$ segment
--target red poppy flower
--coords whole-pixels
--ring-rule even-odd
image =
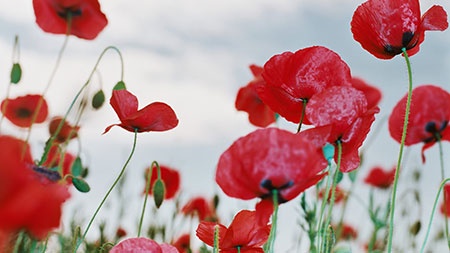
[[[450,141],[450,131],[447,127],[450,117],[450,94],[441,88],[433,85],[423,85],[415,88],[412,92],[412,100],[408,125],[408,130],[405,141],[406,146],[414,145],[421,142],[425,143],[422,149],[422,157],[424,163],[425,161],[424,151],[432,146],[438,141],[445,140]],[[391,136],[400,143],[401,140],[407,96],[405,95],[397,104],[394,108],[389,118],[389,131]]]
[[[420,44],[424,41],[424,35],[425,31],[434,30],[444,31],[448,26],[447,15],[444,9],[440,6],[436,5],[432,7],[421,17],[419,2],[418,0],[368,0],[359,6],[354,13],[351,23],[351,28],[354,39],[360,43],[363,48],[376,57],[380,59],[391,59],[396,55],[402,53],[402,48],[406,49],[409,56],[411,56],[418,52]]]
[[[388,171],[386,171],[380,167],[375,167],[371,169],[369,173],[364,180],[364,182],[371,186],[382,189],[388,189],[392,184],[394,180],[395,174],[395,167]]]
[[[299,50],[295,53],[289,52],[273,56],[269,61],[265,63],[262,75],[266,83],[257,87],[258,94],[262,101],[269,106],[272,110],[288,120],[299,124],[304,101],[308,101],[313,95],[322,91],[332,86],[342,86],[351,84],[351,79],[350,70],[346,63],[341,59],[339,55],[329,49],[319,46],[315,46]],[[310,124],[309,119],[304,119],[303,123]]]
[[[260,99],[256,89],[259,86],[264,85],[264,81],[261,75],[263,68],[259,66],[255,65],[250,65],[250,69],[254,75],[254,79],[245,86],[239,89],[235,103],[236,109],[240,111],[244,111],[248,113],[250,123],[256,126],[261,127],[266,127],[276,121],[276,114]]]
[[[0,183],[1,187],[0,196],[0,231],[4,231],[13,233],[24,230],[37,239],[44,239],[50,231],[58,227],[60,223],[62,208],[62,204],[68,199],[70,195],[67,188],[63,185],[52,181],[51,173],[46,173],[33,165],[33,161],[30,150],[27,144],[22,141],[9,136],[0,136],[0,172]]]
[[[358,233],[356,229],[351,225],[347,223],[346,223],[342,224],[342,226],[340,235],[340,239],[343,240],[350,240],[355,239],[358,237]]]
[[[177,249],[170,245],[164,243],[160,244],[152,240],[147,238],[140,237],[138,238],[130,238],[122,241],[118,244],[113,247],[110,251],[110,253],[149,253],[147,252],[156,253],[178,253]]]
[[[344,200],[345,197],[347,193],[338,185],[337,185],[335,189],[335,198],[334,203],[337,204]],[[325,194],[325,189],[321,189],[319,193],[319,198],[322,199],[324,198]],[[330,202],[331,198],[331,191],[330,189],[328,196],[327,202]]]
[[[97,37],[97,36],[104,28],[108,22],[106,16],[101,11],[98,0],[33,0],[33,6],[36,18],[36,22],[41,29],[46,32],[56,34],[67,34],[67,32],[80,38],[91,40]]]
[[[366,98],[367,102],[367,108],[373,108],[378,105],[382,97],[382,95],[381,91],[377,88],[366,83],[363,79],[355,77],[352,77],[352,87],[353,87],[363,92]]]
[[[375,115],[379,110],[378,106],[367,110],[367,101],[365,95],[360,91],[352,87],[333,86],[322,92],[317,94],[310,99],[309,104],[306,110],[306,115],[315,127],[304,131],[300,134],[305,136],[321,151],[323,146],[328,143],[335,145],[340,143],[342,147],[341,165],[339,169],[343,172],[349,172],[355,169],[359,166],[360,160],[358,150],[365,139],[375,118]],[[335,162],[338,158],[338,152],[335,152]]]
[[[81,128],[78,126],[74,126],[70,125],[67,121],[64,121],[61,129],[56,137],[56,141],[60,143],[63,143],[78,136],[78,130]],[[55,117],[50,121],[49,128],[49,132],[52,137],[55,133],[59,125],[63,120],[63,118],[58,116],[59,117]]]
[[[58,173],[60,173],[61,178],[65,176],[66,175],[71,174],[72,167],[75,161],[76,157],[68,152],[64,152],[64,154],[61,154],[59,145],[53,145],[50,149],[48,153],[47,159],[43,162],[42,166],[46,168],[53,168],[57,167],[58,169]],[[67,183],[71,183],[72,182],[70,178],[69,177],[66,181]],[[61,157],[63,160],[62,164],[61,162]]]
[[[445,202],[443,201],[440,208],[441,213],[445,216],[450,217],[450,184],[446,184],[444,187],[443,191],[443,195],[445,199]]]
[[[186,204],[181,208],[181,212],[186,215],[190,215],[192,216],[197,215],[200,221],[206,220],[210,221],[214,221],[217,220],[217,217],[213,206],[212,203],[203,197],[197,197],[193,198]]]
[[[245,200],[261,197],[262,201],[256,206],[261,223],[268,220],[273,210],[272,194],[276,190],[278,194],[278,202],[283,203],[292,199],[311,186],[315,184],[324,177],[323,170],[326,166],[326,162],[322,155],[317,152],[314,146],[310,144],[308,139],[284,130],[273,128],[266,128],[257,130],[235,141],[221,156],[217,166],[216,181],[223,191],[229,196]]]
[[[159,131],[166,131],[178,126],[178,120],[172,108],[167,104],[160,102],[154,102],[139,110],[138,109],[138,100],[133,94],[124,89],[120,90],[113,90],[112,96],[110,100],[111,105],[117,114],[121,122],[120,124],[114,124],[107,127],[104,132],[105,133],[109,131],[112,126],[119,126],[131,132],[138,131],[138,132]]]
[[[116,238],[121,238],[126,236],[127,234],[126,230],[124,228],[120,227],[118,229],[117,227],[116,234]]]
[[[16,98],[12,99],[8,98],[2,101],[1,105],[2,111],[5,117],[9,120],[15,125],[21,127],[28,128],[34,123],[41,123],[45,121],[47,117],[48,113],[48,107],[46,102],[44,98],[40,95],[35,94],[31,95],[20,96]],[[37,109],[40,102],[41,104],[40,109],[36,117],[33,123],[34,114],[36,113],[36,107]]]
[[[164,183],[165,187],[165,194],[164,198],[167,199],[171,199],[175,196],[178,191],[180,187],[180,175],[178,171],[167,166],[161,165],[160,164],[161,174],[161,178]],[[150,189],[149,194],[152,194],[152,187],[155,182],[156,182],[157,178],[157,170],[156,166],[153,166],[151,179],[150,184]],[[145,177],[147,181],[149,170],[150,172],[150,168],[146,168]],[[145,187],[144,190],[145,192]]]
[[[190,246],[190,234],[188,233],[182,235],[172,243],[172,247],[173,246],[177,249],[179,253],[188,253],[192,252]]]
[[[220,252],[229,253],[238,252],[238,247],[241,253],[263,253],[262,245],[268,240],[271,225],[261,225],[258,223],[255,211],[243,210],[236,215],[228,228],[221,224],[210,222],[202,221],[199,225],[196,231],[196,234],[198,238],[208,245],[214,246],[214,237],[216,225],[219,229],[219,243],[218,247]]]

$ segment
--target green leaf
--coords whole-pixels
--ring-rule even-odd
[[[21,80],[22,72],[22,71],[21,67],[19,63],[14,63],[12,68],[11,71],[10,80],[11,78],[11,83],[16,84]]]
[[[113,90],[121,90],[126,89],[126,86],[124,82],[123,81],[119,81],[114,87]]]
[[[156,207],[159,208],[161,205],[164,199],[165,193],[165,187],[164,183],[161,179],[157,179],[154,184],[153,187],[153,194]]]
[[[344,174],[340,171],[336,172],[338,173],[337,177],[337,181],[336,184],[340,183],[342,180],[344,176]]]
[[[359,170],[354,170],[350,172],[348,173],[347,173],[351,182],[355,182],[358,171]]]
[[[72,182],[76,189],[81,192],[85,193],[90,191],[90,187],[86,181],[80,177],[74,177],[73,179],[72,177]]]
[[[74,162],[71,169],[71,174],[76,177],[81,176],[83,169],[81,159],[80,157],[77,157]]]
[[[99,90],[93,97],[92,102],[92,106],[94,109],[98,109],[104,104],[105,100],[105,95],[103,91],[104,90]]]

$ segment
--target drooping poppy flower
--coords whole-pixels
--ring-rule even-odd
[[[342,189],[338,184],[335,189],[335,198],[334,203],[337,204],[343,201],[347,194],[344,189]],[[325,190],[324,188],[320,190],[319,193],[318,197],[322,199],[325,197]],[[327,202],[330,202],[332,193],[331,190],[330,190],[328,194]]]
[[[257,204],[256,209],[261,222],[267,222],[273,211],[273,195],[275,192],[280,204],[291,200],[310,187],[314,185],[326,175],[322,172],[326,166],[326,162],[322,155],[316,151],[315,146],[311,145],[308,139],[284,130],[275,128],[266,128],[257,130],[235,141],[220,157],[216,172],[216,181],[220,187],[228,196],[246,200],[256,198],[262,198],[261,202]]]
[[[350,70],[346,63],[341,59],[339,55],[327,48],[320,46],[315,46],[299,50],[294,53],[290,52],[286,52],[272,57],[265,63],[262,75],[265,81],[265,85],[258,85],[257,90],[259,96],[263,102],[269,106],[272,110],[288,120],[295,123],[300,123],[303,105],[314,95],[332,86],[347,86],[351,85],[351,77]],[[304,119],[303,124],[310,124],[309,119]]]
[[[181,209],[181,213],[191,216],[198,216],[198,219],[201,221],[205,220],[210,221],[215,221],[217,220],[217,216],[211,201],[210,201],[203,197],[194,197],[185,204]]]
[[[41,168],[34,165],[30,150],[27,144],[22,141],[9,136],[0,136],[0,173],[0,183],[1,187],[0,196],[0,231],[15,233],[19,231],[24,230],[37,239],[45,239],[48,233],[59,226],[62,212],[62,205],[70,196],[67,187],[52,180],[51,172],[41,171]]]
[[[382,95],[381,91],[377,88],[366,83],[363,79],[356,77],[352,77],[352,87],[353,87],[363,92],[366,97],[367,103],[367,108],[373,108],[378,105],[382,97]]]
[[[450,184],[447,183],[444,187],[443,190],[443,195],[445,199],[445,201],[442,201],[440,208],[440,212],[445,216],[450,217]]]
[[[46,32],[56,34],[70,34],[80,38],[90,40],[95,39],[108,23],[106,16],[102,12],[98,0],[33,0],[33,6],[36,18],[36,22],[41,29]]]
[[[173,246],[177,249],[179,253],[188,253],[192,252],[192,251],[190,247],[190,235],[191,234],[188,233],[184,234],[179,237],[173,242],[170,244]]]
[[[164,183],[165,187],[165,194],[164,199],[170,199],[174,198],[180,187],[180,175],[178,171],[167,166],[161,165],[160,164],[161,174],[161,178]],[[153,166],[150,184],[149,194],[152,194],[153,190],[153,186],[157,179],[157,170],[156,166]],[[145,178],[147,181],[149,170],[150,172],[150,167],[147,167],[145,173]],[[144,194],[145,192],[145,187],[144,189]]]
[[[248,113],[248,117],[251,124],[260,127],[266,127],[276,121],[276,115],[260,98],[257,92],[257,87],[263,85],[265,81],[263,79],[261,75],[263,68],[259,66],[255,65],[250,65],[250,69],[255,78],[245,86],[239,89],[236,99],[235,104],[236,109],[240,111],[244,111]]]
[[[369,185],[380,189],[388,189],[392,184],[394,180],[395,174],[395,167],[390,170],[387,171],[378,166],[373,168],[372,168],[367,176],[365,177],[364,182]]]
[[[110,253],[150,253],[148,252],[155,253],[178,253],[178,251],[175,247],[165,243],[160,244],[150,239],[142,237],[136,238],[130,238],[122,241],[118,244],[113,247],[110,251]]]
[[[112,96],[110,100],[111,105],[117,114],[121,122],[120,124],[114,124],[109,126],[105,129],[104,133],[108,132],[113,126],[119,126],[131,132],[138,132],[161,131],[166,131],[178,126],[178,120],[174,111],[169,105],[161,102],[154,102],[139,110],[138,109],[138,101],[136,96],[124,89],[121,90],[113,90]]]
[[[341,172],[349,172],[359,167],[360,159],[358,151],[366,137],[375,118],[374,114],[379,112],[378,107],[368,109],[365,95],[360,91],[352,87],[334,86],[326,90],[313,96],[310,100],[306,112],[306,116],[315,127],[300,133],[312,141],[310,142],[321,151],[323,146],[329,143],[335,146],[340,144],[342,148],[342,152],[340,168]],[[338,152],[335,152],[335,161],[338,162]]]
[[[207,245],[214,246],[214,237],[216,226],[218,226],[219,232],[219,252],[230,253],[237,253],[239,247],[239,252],[244,253],[264,253],[262,247],[267,240],[269,236],[271,226],[266,224],[259,225],[255,211],[241,210],[234,218],[228,228],[221,224],[203,221],[198,226],[196,233],[197,237]]]
[[[15,125],[19,127],[27,128],[36,123],[41,123],[45,121],[47,117],[48,113],[48,108],[47,104],[45,100],[41,95],[35,94],[30,94],[28,95],[22,96],[12,99],[8,98],[2,101],[1,106],[2,110],[1,110],[5,117],[9,120]],[[39,112],[36,111],[39,106]],[[33,115],[37,112],[37,116]],[[34,116],[36,118],[33,123]]]
[[[380,59],[390,59],[397,55],[402,53],[402,48],[406,49],[409,56],[416,54],[419,50],[419,46],[424,40],[425,31],[436,30],[444,31],[448,26],[447,14],[441,6],[433,5],[421,18],[419,0],[368,0],[359,6],[354,13],[351,23],[351,28],[354,39],[360,43],[363,48],[376,57]]]
[[[80,127],[78,126],[74,126],[70,125],[67,121],[64,121],[61,129],[55,139],[57,142],[62,143],[74,138],[77,138]],[[51,136],[53,136],[58,128],[59,124],[63,121],[63,118],[58,116],[51,119],[49,126],[49,132]]]
[[[430,85],[421,85],[412,90],[412,100],[406,138],[405,145],[408,146],[423,142],[422,155],[423,163],[425,160],[424,151],[439,141],[445,140],[450,141],[450,131],[447,126],[450,119],[450,94],[438,86]],[[407,96],[405,95],[395,106],[389,118],[389,130],[391,137],[400,143],[403,129],[403,124],[405,112]]]

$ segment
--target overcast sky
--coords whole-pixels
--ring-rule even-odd
[[[221,153],[236,139],[256,129],[248,123],[247,114],[234,110],[234,101],[238,88],[253,78],[247,66],[253,63],[263,65],[272,55],[316,45],[326,46],[337,52],[350,67],[353,75],[361,77],[383,91],[380,113],[374,126],[382,129],[367,151],[365,172],[373,165],[381,165],[389,168],[396,163],[398,144],[391,140],[383,123],[394,105],[407,91],[406,67],[402,56],[386,61],[377,59],[364,50],[353,40],[349,25],[353,12],[362,1],[342,0],[303,0],[299,1],[239,0],[215,1],[199,0],[137,1],[101,1],[102,9],[110,22],[94,42],[71,37],[58,73],[47,96],[51,116],[63,114],[77,90],[84,84],[101,51],[109,45],[117,46],[122,52],[125,63],[125,81],[129,90],[138,96],[141,106],[157,100],[170,104],[177,113],[180,123],[176,129],[163,133],[144,133],[139,136],[137,151],[129,166],[129,183],[136,186],[130,192],[139,194],[144,183],[142,179],[143,168],[155,160],[181,170],[185,197],[220,191],[213,181],[216,162]],[[0,94],[4,94],[9,78],[13,38],[17,34],[20,38],[22,67],[24,75],[21,84],[12,90],[13,96],[33,92],[41,92],[47,81],[64,38],[60,35],[45,34],[35,24],[31,0],[0,1]],[[106,126],[119,121],[110,106],[106,105],[101,111],[88,113],[82,121],[81,142],[85,159],[91,169],[89,180],[93,190],[87,194],[74,194],[75,200],[90,198],[83,214],[89,216],[125,161],[131,147],[133,135],[117,127],[105,135],[100,135]],[[411,58],[414,75],[414,85],[436,84],[450,91],[450,31],[428,33],[419,53]],[[112,51],[99,66],[104,89],[109,99],[111,87],[120,79],[120,63],[116,54]],[[439,181],[437,146],[426,152],[429,163],[421,168],[427,172],[422,185],[437,185]],[[34,138],[36,143],[35,153],[39,155],[46,129],[36,128]],[[422,1],[422,13],[432,4],[439,4],[450,10],[448,0]],[[421,166],[418,147],[410,150],[411,164]],[[281,126],[293,131],[297,127],[281,120]],[[221,212],[229,216],[237,209],[229,210],[223,206]],[[279,222],[286,224],[292,223],[286,214]],[[95,77],[91,90],[99,89]],[[281,207],[282,214],[289,208]],[[238,199],[234,204],[243,206]],[[136,205],[140,206],[140,200],[136,200]],[[450,145],[443,145],[447,151]],[[295,209],[296,201],[290,208]]]

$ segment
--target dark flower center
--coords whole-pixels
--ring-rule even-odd
[[[76,6],[68,7],[59,6],[55,9],[57,9],[58,16],[62,17],[60,18],[68,19],[68,17],[74,18],[73,17],[81,16],[82,15],[82,11],[80,7]]]
[[[448,121],[444,120],[441,124],[439,128],[437,126],[435,122],[431,121],[427,123],[425,127],[425,131],[431,134],[431,136],[427,138],[423,139],[423,142],[427,143],[431,142],[438,141],[442,138],[442,131],[447,127]]]
[[[417,37],[414,41],[414,33],[411,31],[406,31],[408,32],[404,32],[402,36],[402,44],[399,48],[399,46],[393,46],[389,44],[385,45],[384,47],[384,51],[389,54],[392,55],[402,54],[402,50],[404,47],[407,51],[408,50],[412,48],[415,47],[418,41],[418,39]]]
[[[274,186],[271,180],[270,179],[266,179],[262,181],[260,185],[265,189],[267,189],[267,193],[263,194],[259,196],[261,199],[272,198],[273,196],[272,194],[273,190],[276,190],[277,192],[278,203],[283,203],[288,201],[281,195],[281,191],[290,187],[294,184],[293,181],[289,181],[286,183],[280,186]]]
[[[51,170],[43,166],[41,166],[33,165],[32,169],[40,175],[44,177],[53,182],[57,182],[57,181],[61,180],[61,176],[59,173],[59,172]]]
[[[33,112],[27,108],[21,107],[22,108],[18,108],[15,112],[17,117],[22,118],[29,118],[31,117]]]

